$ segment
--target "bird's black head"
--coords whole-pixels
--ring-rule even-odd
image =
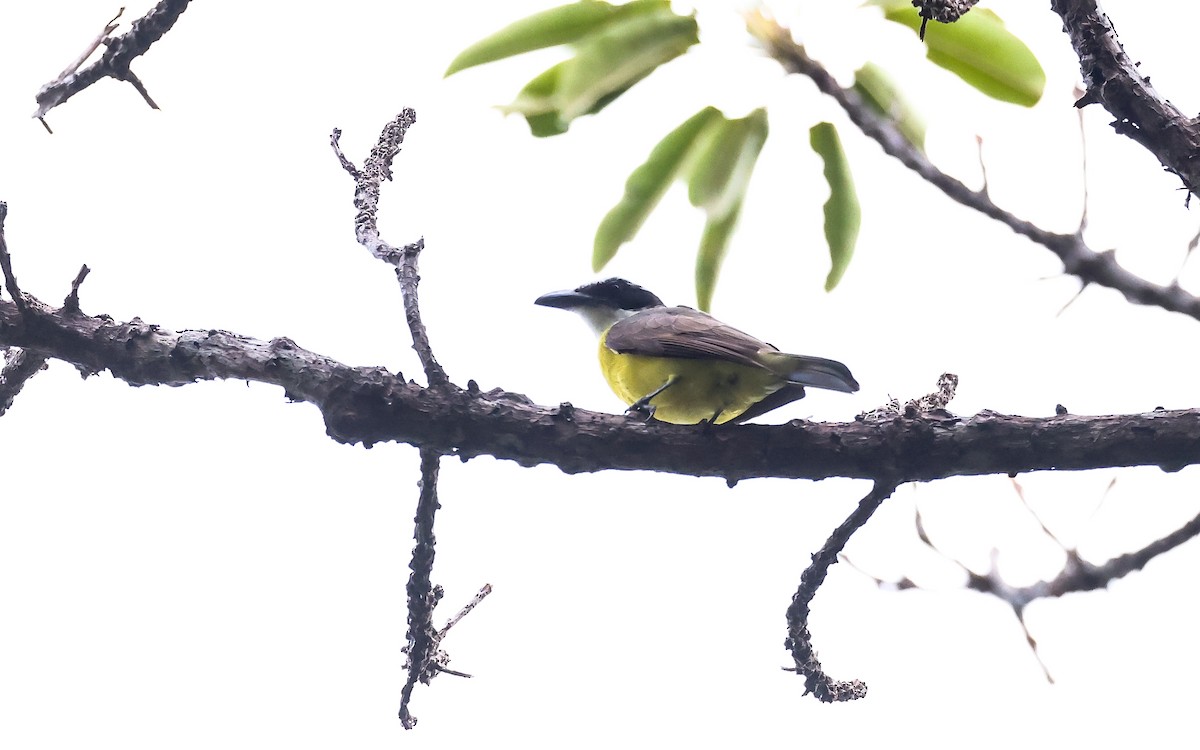
[[[638,285],[624,279],[616,277],[584,285],[572,290],[549,293],[538,298],[535,304],[566,309],[577,309],[590,307],[632,312],[649,308],[663,306],[662,300],[649,291]]]

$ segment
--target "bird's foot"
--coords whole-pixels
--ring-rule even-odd
[[[637,400],[627,408],[626,415],[636,417],[645,422],[649,422],[653,418],[656,408],[655,406],[649,403],[649,399],[644,399]]]

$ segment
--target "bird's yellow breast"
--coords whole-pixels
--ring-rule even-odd
[[[677,424],[693,424],[716,417],[715,423],[723,423],[736,418],[757,402],[778,390],[785,383],[780,377],[765,369],[713,359],[695,358],[672,358],[618,353],[608,348],[602,336],[599,351],[601,369],[612,390],[628,405],[658,389],[674,377],[674,383],[650,401],[656,419]]]

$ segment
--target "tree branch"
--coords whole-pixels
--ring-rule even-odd
[[[112,21],[82,56],[69,66],[53,81],[44,85],[35,96],[39,107],[32,116],[45,124],[44,117],[49,111],[102,78],[109,77],[128,82],[141,94],[148,105],[154,109],[159,108],[130,67],[133,60],[143,54],[171,28],[186,9],[191,0],[161,0],[153,9],[132,24],[130,31],[115,38],[106,38],[115,27]],[[80,71],[76,70],[99,44],[106,44],[106,50],[95,63]]]
[[[860,699],[866,696],[868,686],[859,680],[835,681],[825,673],[812,647],[811,635],[808,629],[809,606],[817,591],[824,581],[830,567],[837,562],[839,554],[854,533],[865,524],[883,502],[894,493],[898,483],[880,478],[851,514],[831,535],[822,547],[813,557],[810,565],[801,575],[801,583],[786,612],[788,631],[785,646],[792,654],[796,672],[805,677],[806,690],[823,702],[840,702]]]
[[[1112,251],[1098,253],[1087,245],[1080,232],[1068,235],[1049,232],[997,206],[984,191],[973,191],[960,181],[941,171],[899,131],[893,122],[869,107],[855,90],[842,88],[828,71],[808,55],[803,47],[794,41],[789,30],[760,15],[748,16],[748,28],[769,54],[787,70],[810,78],[821,92],[831,97],[844,109],[849,118],[863,133],[877,142],[883,150],[957,202],[978,211],[1048,249],[1063,262],[1064,272],[1078,277],[1084,285],[1094,284],[1118,290],[1132,303],[1156,306],[1200,320],[1200,299],[1176,285],[1165,286],[1152,283],[1130,272],[1118,264]],[[1200,161],[1193,152],[1194,167],[1200,168]]]
[[[435,357],[419,310],[417,259],[424,246],[423,238],[398,250],[383,239],[378,228],[378,211],[383,181],[392,179],[392,164],[402,145],[408,130],[416,121],[416,110],[407,107],[385,126],[376,144],[360,170],[347,158],[340,147],[341,130],[335,128],[331,135],[331,145],[340,164],[355,182],[354,204],[358,211],[355,220],[355,235],[359,242],[377,258],[394,266],[402,294],[406,321],[431,391],[446,389],[457,391]],[[402,690],[398,716],[406,730],[415,728],[417,720],[409,708],[416,682],[427,684],[440,672],[470,677],[464,673],[448,669],[449,655],[439,647],[453,623],[469,612],[486,593],[482,592],[478,598],[439,632],[432,624],[433,611],[443,595],[443,589],[431,582],[436,546],[434,530],[435,515],[438,508],[437,487],[440,461],[445,451],[426,445],[420,445],[421,469],[420,492],[414,524],[415,544],[410,565],[411,573],[407,587],[408,621],[406,652],[408,676]]]
[[[1091,591],[1105,588],[1113,581],[1144,568],[1153,559],[1200,535],[1200,514],[1178,528],[1137,550],[1114,557],[1101,563],[1091,563],[1083,559],[1075,549],[1064,549],[1066,559],[1060,572],[1052,578],[1021,587],[1010,586],[1002,579],[994,563],[986,574],[978,574],[959,563],[967,575],[966,588],[995,596],[1009,604],[1019,617],[1026,606],[1037,599],[1060,597],[1070,593]]]
[[[379,232],[377,217],[380,195],[383,181],[392,179],[391,167],[394,158],[399,152],[407,131],[416,122],[416,111],[406,107],[384,129],[362,168],[358,168],[345,156],[340,147],[341,130],[335,128],[331,136],[331,144],[340,163],[356,183],[354,204],[359,211],[355,219],[355,233],[359,242],[377,258],[396,267],[396,275],[401,287],[407,323],[413,340],[413,346],[424,369],[428,383],[432,388],[449,384],[449,378],[434,356],[428,334],[420,316],[418,296],[419,273],[417,267],[418,256],[424,248],[424,238],[398,249],[383,240]]]
[[[1117,119],[1111,124],[1117,133],[1128,136],[1152,153],[1167,170],[1181,178],[1190,195],[1200,195],[1200,118],[1187,117],[1151,86],[1149,77],[1139,70],[1138,64],[1131,60],[1118,40],[1114,28],[1095,0],[1052,0],[1051,7],[1063,20],[1063,26],[1079,59],[1086,92],[1076,103],[1077,108],[1098,102]]]
[[[411,713],[409,707],[412,692],[418,680],[426,685],[437,673],[440,637],[432,622],[433,611],[443,594],[442,588],[432,586],[431,577],[436,541],[434,533],[435,514],[440,507],[437,497],[437,483],[441,454],[423,447],[420,452],[421,479],[418,483],[420,491],[414,522],[415,544],[410,565],[411,574],[406,588],[408,605],[407,660],[408,677],[402,689],[399,717],[406,730],[415,727],[417,720]]]
[[[10,349],[4,352],[4,364],[0,371],[0,417],[5,414],[28,381],[40,371],[46,367],[47,357],[40,353],[26,349]]]
[[[0,274],[3,278],[4,287],[12,298],[18,311],[24,313],[26,306],[26,301],[15,276],[12,266],[11,259],[6,240],[5,225],[7,219],[8,207],[6,202],[0,202]]]
[[[1011,416],[985,411],[964,420],[945,413],[900,414],[887,419],[836,424],[795,421],[781,426],[747,425],[700,429],[570,408],[533,406],[523,395],[497,390],[425,389],[381,368],[350,367],[281,338],[264,341],[215,330],[172,331],[137,319],[125,323],[56,310],[28,295],[24,320],[13,303],[0,300],[0,345],[28,347],[73,364],[86,374],[107,370],[130,385],[185,385],[199,380],[226,379],[248,380],[281,386],[289,399],[311,402],[322,411],[328,434],[339,442],[372,444],[385,441],[403,442],[466,458],[487,454],[527,465],[551,462],[568,473],[618,469],[656,470],[687,475],[721,477],[732,483],[751,477],[824,478],[838,476],[864,478],[893,477],[898,481],[926,481],[950,476],[1152,465],[1171,471],[1200,462],[1200,409],[1103,416],[1058,415],[1044,418]]]

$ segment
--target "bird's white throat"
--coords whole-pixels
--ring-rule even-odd
[[[617,322],[640,311],[635,310],[615,309],[610,307],[584,306],[575,309],[597,336],[601,335]]]

